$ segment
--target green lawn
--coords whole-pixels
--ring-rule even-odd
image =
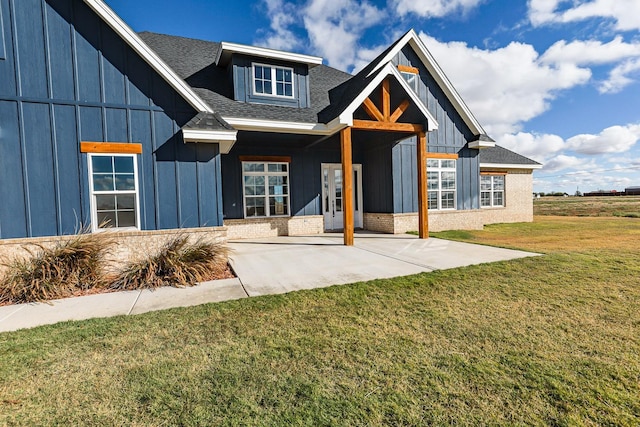
[[[640,220],[628,218],[573,218],[537,217],[533,224],[497,225],[478,232],[448,233],[447,237],[544,252],[545,256],[331,288],[157,312],[138,316],[68,323],[0,335],[0,425],[414,425],[437,424],[484,425],[640,425],[640,291]]]

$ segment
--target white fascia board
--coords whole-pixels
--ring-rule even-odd
[[[397,43],[395,48],[390,51],[370,74],[370,75],[385,64],[391,61],[402,49],[405,45],[410,44],[424,65],[434,78],[447,97],[452,103],[472,132],[476,135],[480,135],[486,133],[480,124],[460,96],[435,59],[414,30],[412,29]]]
[[[184,141],[187,142],[210,142],[231,141],[235,141],[237,137],[237,131],[218,131],[202,130],[182,129]]]
[[[188,130],[182,129],[184,143],[217,143],[221,154],[228,154],[232,148],[236,141],[237,135],[237,131],[218,131],[196,130]]]
[[[319,57],[283,51],[260,47],[239,44],[226,42],[221,42],[221,45],[215,60],[215,64],[218,65],[224,53],[224,52],[245,54],[246,55],[281,60],[290,62],[303,63],[307,64],[311,67],[322,64],[323,58]]]
[[[349,126],[353,126],[353,113],[363,104],[365,100],[382,82],[388,75],[393,75],[402,87],[406,93],[420,110],[427,120],[428,132],[437,130],[439,126],[437,121],[428,110],[419,97],[411,88],[391,62],[388,62],[378,73],[365,88],[339,116],[340,123]]]
[[[481,169],[485,168],[490,169],[513,169],[530,170],[534,170],[541,169],[544,165],[536,164],[538,165],[528,164],[512,164],[490,163],[480,163],[480,167]]]
[[[166,82],[171,86],[191,105],[198,111],[213,112],[211,108],[167,65],[114,11],[105,4],[103,0],[83,0],[95,12],[135,51],[157,72],[161,75]]]
[[[329,135],[335,133],[340,127],[334,128],[335,122],[332,126],[321,123],[289,122],[281,121],[254,119],[231,117],[222,117],[226,122],[237,130],[267,132],[318,135]]]
[[[468,143],[468,147],[471,149],[475,149],[492,148],[496,146],[495,142],[487,141],[476,140]]]

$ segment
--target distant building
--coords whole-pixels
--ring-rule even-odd
[[[625,194],[628,195],[640,195],[640,186],[634,186],[632,187],[627,187],[625,190]]]

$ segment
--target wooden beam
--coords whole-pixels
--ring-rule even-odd
[[[354,242],[354,206],[353,202],[354,198],[352,152],[351,128],[347,127],[341,131],[341,152],[342,168],[343,190],[343,224],[344,246],[353,246]]]
[[[459,158],[459,154],[441,153],[434,153],[428,152],[427,154],[426,152],[426,157],[430,159],[451,159],[455,160]]]
[[[390,115],[390,89],[389,78],[384,78],[382,85],[382,112],[384,117],[384,121],[389,121]]]
[[[83,153],[105,153],[122,154],[120,153],[129,154],[142,154],[142,144],[138,143],[121,143],[99,142],[80,142],[80,151]]]
[[[402,65],[398,65],[397,67],[399,71],[407,73],[418,74],[419,74],[419,69],[415,67],[408,66]]]
[[[422,240],[428,238],[428,211],[427,182],[426,159],[426,155],[427,145],[425,132],[419,132],[417,140],[417,160],[418,190],[419,231],[419,236]]]
[[[480,174],[481,176],[484,175],[492,176],[497,175],[506,175],[509,173],[506,171],[481,171]]]
[[[365,111],[371,118],[371,119],[376,120],[382,122],[384,121],[384,117],[383,115],[377,107],[371,100],[370,98],[366,98],[362,105]]]
[[[404,100],[398,107],[390,117],[390,121],[393,123],[397,122],[397,121],[408,108],[410,106],[410,102],[408,100]]]
[[[423,131],[423,127],[422,125],[407,123],[401,123],[381,122],[362,120],[354,119],[352,129],[357,130],[380,131],[402,132],[413,133],[418,133]]]

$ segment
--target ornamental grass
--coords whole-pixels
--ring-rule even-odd
[[[191,242],[188,235],[178,235],[165,243],[158,252],[140,260],[128,263],[108,287],[112,290],[127,290],[150,289],[164,286],[183,287],[192,286],[197,283],[225,276],[228,269],[228,260],[229,248],[223,243],[199,239]]]
[[[50,247],[39,244],[34,244],[22,247],[29,255],[15,257],[8,262],[0,264],[6,268],[4,276],[0,278],[0,305],[36,302],[62,298],[83,294],[96,289],[103,289],[106,285],[104,273],[105,260],[113,245],[114,241],[111,237],[105,234],[91,234],[88,229],[83,229],[77,234]]]

